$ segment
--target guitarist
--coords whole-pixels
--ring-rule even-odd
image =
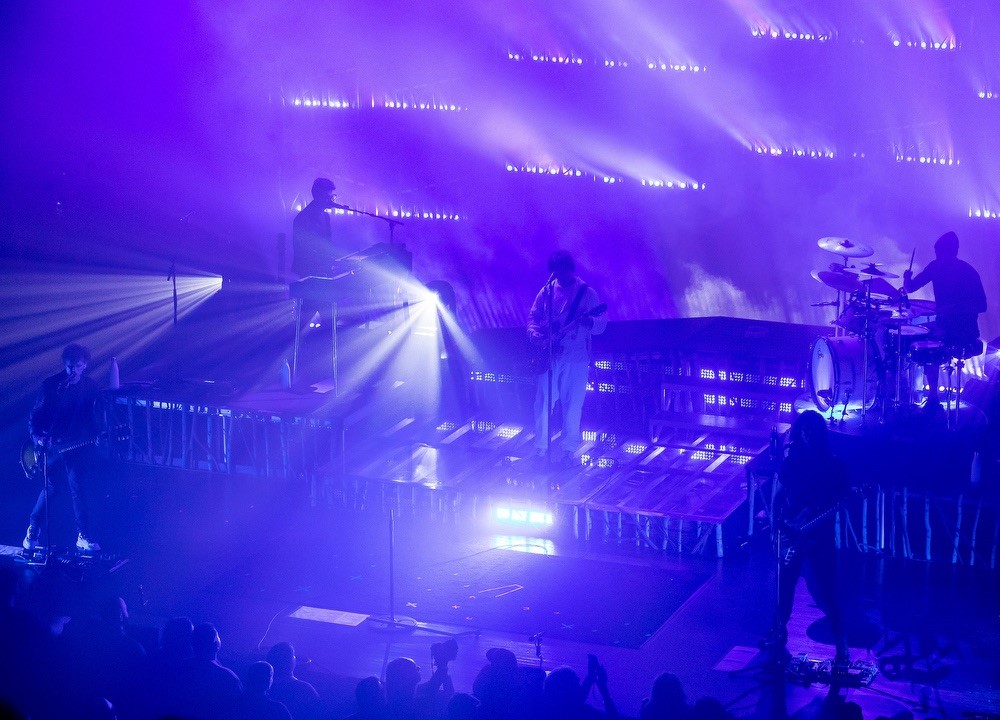
[[[836,513],[849,490],[845,465],[832,454],[825,418],[818,412],[806,411],[795,420],[789,435],[790,444],[780,467],[774,492],[772,522],[778,544],[778,593],[775,622],[766,644],[784,655],[788,621],[791,615],[796,586],[806,564],[810,566],[812,583],[807,573],[807,585],[817,605],[824,609],[830,619],[836,646],[835,665],[842,667],[849,663],[849,653],[843,621],[838,578],[834,528]]]
[[[97,406],[99,391],[96,381],[85,375],[91,356],[89,349],[79,344],[69,344],[62,351],[63,371],[45,379],[29,418],[29,429],[32,440],[39,449],[44,451],[95,437],[99,430]],[[84,492],[93,459],[93,449],[87,446],[62,453],[49,470],[48,501],[52,499],[59,487],[53,480],[52,473],[64,473],[70,490],[78,534],[76,548],[85,553],[99,552],[100,547],[89,535],[88,516]],[[34,550],[39,540],[41,524],[46,518],[46,492],[43,488],[31,512],[28,529],[22,544],[26,550]]]
[[[550,346],[552,361],[546,372],[539,375],[535,403],[535,448],[538,457],[546,457],[561,464],[568,463],[582,442],[581,420],[591,357],[591,337],[606,330],[607,318],[603,312],[593,313],[600,303],[597,292],[575,275],[575,261],[568,251],[557,250],[548,258],[549,280],[538,292],[529,313],[528,336],[534,344],[543,349],[547,360]],[[558,454],[549,454],[549,413],[557,400],[562,406],[562,430]],[[550,384],[552,392],[551,403],[548,394]]]

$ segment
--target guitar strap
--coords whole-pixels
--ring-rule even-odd
[[[569,308],[565,324],[568,325],[574,318],[584,295],[589,286],[585,283],[582,283]]]

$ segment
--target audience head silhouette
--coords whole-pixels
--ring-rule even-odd
[[[221,647],[221,640],[217,631],[214,625],[210,623],[201,623],[193,628],[191,639],[192,650],[195,658],[199,660],[216,660],[219,651]]]

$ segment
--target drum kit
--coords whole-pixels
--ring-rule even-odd
[[[883,412],[917,404],[923,385],[922,365],[946,362],[950,357],[941,342],[929,338],[929,325],[935,314],[935,305],[932,301],[911,299],[887,282],[900,277],[877,262],[857,262],[874,255],[873,249],[845,238],[826,237],[817,241],[820,248],[839,257],[843,262],[833,262],[827,270],[815,270],[811,273],[814,279],[837,292],[836,300],[819,305],[835,306],[834,335],[819,337],[812,345],[808,375],[809,389],[816,406],[823,413],[839,413],[842,420],[848,411],[859,412],[862,417],[878,403]]]

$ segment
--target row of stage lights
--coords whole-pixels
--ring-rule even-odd
[[[373,109],[410,110],[419,111],[461,112],[469,108],[458,104],[441,102],[434,100],[429,101],[405,100],[393,98],[387,98],[380,101],[372,98],[370,105],[364,106]],[[332,109],[360,109],[363,105],[347,100],[309,96],[307,97],[295,97],[288,100],[287,104],[296,107],[323,108]]]
[[[380,217],[406,219],[437,221],[459,221],[468,220],[467,216],[451,212],[431,211],[414,207],[382,208],[377,206],[374,210],[368,211],[363,208],[358,209],[371,213]],[[328,210],[331,214],[341,216],[361,216],[352,211],[339,208]],[[302,211],[303,207],[302,203],[297,203],[291,209],[296,212]]]
[[[505,166],[506,171],[510,173],[523,173],[535,175],[569,177],[587,179],[609,185],[625,183],[625,177],[600,174],[566,166],[550,165],[551,166],[533,164],[517,165],[508,162]],[[705,183],[692,181],[669,180],[650,178],[641,178],[640,182],[641,186],[654,188],[706,190]]]
[[[398,208],[383,210],[376,208],[374,214],[383,217],[403,219],[458,222],[469,219],[465,216],[457,213],[423,210],[415,208]],[[670,189],[677,189],[706,190],[705,183],[674,181],[648,180],[644,179],[640,181],[642,186]],[[968,217],[978,219],[1000,219],[1000,211],[983,208],[969,208]],[[602,383],[598,390],[600,392],[614,392],[613,386]],[[337,215],[356,215],[352,211],[337,209],[331,212]],[[499,381],[491,375],[489,378],[478,377],[473,379],[490,382]],[[297,212],[301,210],[303,205],[297,203],[292,209]],[[588,384],[588,390],[593,391],[594,387]],[[511,382],[513,378],[507,376],[506,381]],[[622,182],[620,178],[614,182]]]
[[[751,33],[753,37],[765,39],[778,40],[811,41],[822,43],[828,42],[834,39],[836,35],[834,31],[818,32],[805,32],[774,27],[751,27]],[[911,39],[907,40],[895,37],[890,41],[893,47],[901,47],[913,49],[953,51],[958,49],[958,45],[954,38],[942,41],[915,40]]]
[[[525,53],[509,51],[507,55],[508,60],[515,62],[528,62],[572,66],[594,65],[609,68],[629,68],[644,67],[649,70],[668,72],[695,73],[702,73],[707,72],[707,67],[700,64],[684,62],[667,62],[659,59],[635,60],[631,61],[620,59],[586,60],[578,56],[541,53]]]
[[[894,38],[891,43],[895,47],[904,47],[913,49],[930,50],[941,50],[950,51],[957,50],[958,46],[955,40],[951,39],[946,41],[904,40]]]
[[[757,144],[752,146],[753,151],[758,154],[776,157],[784,156],[817,159],[834,159],[836,156],[835,151],[822,149],[818,150],[814,148],[792,148]]]
[[[825,42],[832,40],[834,36],[832,32],[820,33],[783,30],[773,27],[755,27],[751,29],[752,37],[765,38],[776,40],[782,39],[789,40]]]
[[[935,155],[904,155],[897,152],[893,158],[898,162],[913,163],[917,164],[947,166],[956,166],[960,165],[960,160],[950,157]]]
[[[753,152],[762,156],[819,159],[834,159],[840,156],[833,150],[796,147],[786,147],[758,144],[752,144],[751,148]],[[918,155],[905,154],[896,150],[893,155],[895,162],[945,166],[959,166],[961,161],[949,155],[938,154]],[[850,156],[855,159],[864,159],[867,155],[863,152],[854,152]]]
[[[436,100],[424,101],[387,98],[380,100],[372,98],[370,104],[364,105],[344,99],[328,97],[305,96],[289,98],[283,102],[293,107],[315,108],[339,110],[380,109],[437,112],[461,112],[468,111],[469,107],[454,103],[440,102]],[[669,70],[683,72],[705,72],[705,66],[670,63],[649,62],[645,65],[650,69]],[[1000,99],[1000,92],[982,89],[977,92],[978,99]],[[604,60],[604,67],[628,67],[628,61]],[[772,148],[767,148],[772,155],[782,154]]]

